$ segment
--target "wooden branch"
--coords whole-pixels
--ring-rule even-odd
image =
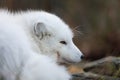
[[[84,72],[86,73],[74,74],[73,75],[73,79],[71,80],[120,80],[120,78],[118,78],[107,76],[100,75],[89,72]]]
[[[85,69],[83,70],[87,71],[87,70],[98,66],[102,64],[107,62],[111,62],[115,64],[120,64],[120,57],[116,58],[117,57],[110,57],[112,56],[108,57],[92,62],[88,63],[82,67]]]

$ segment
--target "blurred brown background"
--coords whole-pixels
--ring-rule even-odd
[[[7,8],[14,11],[32,9],[40,9],[54,13],[62,18],[65,22],[69,24],[71,28],[75,31],[75,36],[74,40],[76,44],[81,50],[85,55],[86,59],[93,60],[94,60],[111,55],[116,56],[120,56],[120,0],[0,0],[0,7],[3,8]]]

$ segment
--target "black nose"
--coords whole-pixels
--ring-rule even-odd
[[[84,55],[83,56],[82,54],[81,59],[84,59]]]

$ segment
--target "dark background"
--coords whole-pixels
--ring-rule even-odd
[[[66,23],[70,25],[70,27],[74,30],[75,34],[75,38],[74,39],[75,43],[81,50],[85,55],[86,59],[93,60],[95,60],[104,57],[113,55],[114,56],[120,56],[120,0],[0,0],[0,8],[6,8],[13,11],[24,10],[32,9],[43,10],[54,13],[63,19]]]

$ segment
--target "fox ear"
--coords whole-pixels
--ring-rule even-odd
[[[35,24],[34,27],[34,31],[35,35],[41,39],[42,39],[47,32],[46,25],[43,23],[39,22]]]

